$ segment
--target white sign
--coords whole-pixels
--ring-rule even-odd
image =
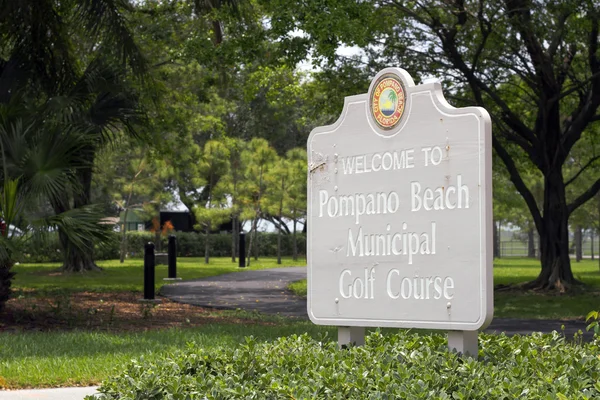
[[[342,115],[334,125],[313,129],[308,140],[309,169],[308,184],[308,315],[315,324],[346,326],[378,326],[473,331],[483,328],[491,322],[493,311],[491,167],[491,120],[485,109],[477,107],[455,108],[446,103],[439,82],[416,86],[408,73],[402,69],[386,68],[372,80],[368,94],[346,97]]]

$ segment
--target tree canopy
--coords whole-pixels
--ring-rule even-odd
[[[14,132],[38,132],[27,140],[28,146],[53,148],[48,138],[75,146],[81,159],[62,158],[70,163],[54,175],[61,183],[40,191],[39,208],[52,216],[102,203],[104,215],[138,204],[154,204],[157,209],[176,196],[193,214],[194,224],[208,236],[213,226],[224,219],[231,219],[235,236],[239,222],[250,222],[253,248],[260,219],[270,220],[283,235],[303,221],[306,207],[306,153],[303,149],[311,128],[333,122],[339,115],[344,96],[367,92],[370,78],[385,66],[399,66],[409,71],[417,80],[436,79],[442,81],[448,99],[456,106],[478,105],[487,108],[493,120],[497,219],[537,229],[541,240],[541,274],[530,287],[565,290],[578,283],[571,272],[569,254],[569,224],[580,222],[598,209],[589,202],[600,191],[600,125],[600,10],[593,0],[451,0],[375,0],[371,1],[229,0],[82,0],[0,0],[0,106],[2,110],[2,188],[9,189],[14,179],[31,177],[21,155],[13,152],[23,141]],[[65,227],[61,228],[66,270],[94,269],[93,253],[72,245]],[[312,71],[297,66],[302,62],[312,64]],[[345,46],[354,50],[350,53],[339,51]]]
[[[477,105],[487,108],[493,119],[493,148],[505,166],[512,182],[525,201],[541,238],[542,271],[531,287],[565,289],[576,282],[571,272],[568,250],[568,217],[600,190],[600,177],[588,178],[580,190],[567,192],[567,187],[586,176],[586,171],[598,161],[597,155],[573,151],[579,141],[588,141],[597,134],[597,124],[600,120],[600,52],[598,47],[600,11],[594,1],[516,0],[494,1],[401,1],[343,2],[327,0],[318,4],[311,2],[266,0],[275,27],[282,37],[289,37],[294,30],[305,32],[303,40],[322,61],[323,68],[335,70],[350,63],[356,68],[372,72],[388,65],[401,66],[420,79],[435,77],[443,81],[449,92],[447,96],[456,106]],[[525,177],[533,167],[543,176],[543,194],[540,204],[536,200],[533,187]],[[340,57],[336,50],[339,43],[362,48],[362,54],[350,60]]]

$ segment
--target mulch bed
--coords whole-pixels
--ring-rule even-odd
[[[207,324],[224,323],[256,324],[273,325],[269,322],[235,317],[230,313],[174,302],[162,297],[160,304],[141,303],[137,300],[143,297],[141,293],[108,293],[82,292],[52,296],[37,296],[32,292],[24,292],[9,300],[4,313],[0,315],[0,332],[90,330],[98,331],[127,332],[180,327],[202,326]]]

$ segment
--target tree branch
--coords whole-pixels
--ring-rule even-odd
[[[565,186],[567,186],[574,182],[580,175],[596,161],[600,159],[600,155],[592,158],[571,178],[567,181],[565,182]]]
[[[291,233],[284,221],[280,220],[278,216],[265,214],[263,219],[265,219],[273,224],[277,230],[280,230],[286,234],[290,234]]]
[[[593,77],[591,80],[591,89],[588,93],[584,101],[580,102],[579,106],[571,115],[572,122],[566,130],[563,136],[562,141],[565,157],[570,151],[573,146],[580,138],[582,133],[593,120],[600,105],[600,61],[598,58],[598,46],[599,24],[598,18],[592,18],[592,27],[590,31],[588,49],[588,61]]]
[[[542,216],[533,195],[524,182],[512,158],[496,137],[493,135],[492,140],[493,147],[505,165],[509,173],[511,181],[512,181],[516,188],[524,199],[530,211],[538,232],[541,236],[544,231],[544,227],[542,223]]]
[[[563,39],[565,30],[564,29],[567,19],[571,16],[573,12],[573,8],[568,8],[566,7],[564,12],[560,15],[558,20],[557,27],[555,30],[555,34],[550,43],[548,51],[549,58],[553,59],[559,46]]]
[[[570,204],[567,206],[569,215],[573,213],[579,207],[584,204],[595,195],[597,194],[600,189],[600,178],[598,178],[594,184],[587,190],[578,197]]]
[[[483,37],[477,49],[473,58],[472,67],[475,70],[479,61],[479,59],[484,49],[488,39],[492,31],[492,27],[491,23],[484,18],[483,13],[483,1],[480,0],[477,19],[479,20],[479,26],[482,33]]]
[[[558,100],[560,100],[581,89],[594,80],[600,77],[600,72],[597,72],[589,77],[589,78],[583,81],[578,82],[577,84],[562,92],[559,97]]]
[[[533,145],[536,141],[533,133],[518,117],[500,97],[500,96],[485,83],[475,75],[473,70],[468,67],[464,61],[454,42],[450,40],[450,37],[440,36],[441,39],[445,46],[449,56],[455,66],[463,73],[477,97],[479,97],[478,102],[483,106],[483,100],[481,96],[481,91],[485,92],[500,108],[504,114],[502,118],[505,122],[514,132]]]
[[[523,149],[531,158],[538,166],[539,164],[534,156],[535,152],[532,146],[520,136],[516,134],[509,128],[500,128],[499,130],[504,137],[509,141],[517,145]],[[490,112],[491,117],[493,122],[498,126],[502,126],[505,122],[502,118],[495,115],[494,113]]]
[[[562,88],[567,76],[568,72],[577,53],[577,48],[575,44],[571,44],[569,47],[568,53],[563,62],[560,69],[557,79],[559,87]],[[557,99],[551,99],[551,101],[557,101],[565,96],[560,92]]]
[[[542,88],[549,92],[557,92],[557,84],[552,67],[551,59],[544,53],[544,49],[535,35],[530,13],[531,5],[527,0],[506,0],[505,5],[511,20],[513,27],[518,31],[524,42],[530,61],[533,65]]]

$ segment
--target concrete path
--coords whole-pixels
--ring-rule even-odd
[[[92,395],[97,393],[97,387],[74,387],[72,388],[65,388],[43,389],[27,390],[5,391],[0,391],[0,400],[78,400],[82,400],[85,396]]]
[[[271,314],[307,318],[306,305],[306,300],[295,295],[287,289],[287,285],[291,282],[306,278],[306,267],[286,267],[270,269],[238,272],[206,278],[180,282],[163,286],[160,294],[172,300],[184,303],[219,309],[241,309]]]
[[[287,267],[254,271],[245,271],[207,278],[181,282],[163,286],[160,293],[171,300],[195,305],[220,309],[241,309],[271,314],[277,314],[307,319],[306,300],[296,296],[286,288],[289,283],[306,278],[306,267]],[[564,332],[567,337],[571,337],[580,330],[584,333],[585,338],[591,338],[593,334],[585,331],[586,323],[581,320],[547,320],[495,318],[492,323],[485,331],[489,333],[526,334],[536,331],[544,332],[561,331],[561,325],[565,327]]]

